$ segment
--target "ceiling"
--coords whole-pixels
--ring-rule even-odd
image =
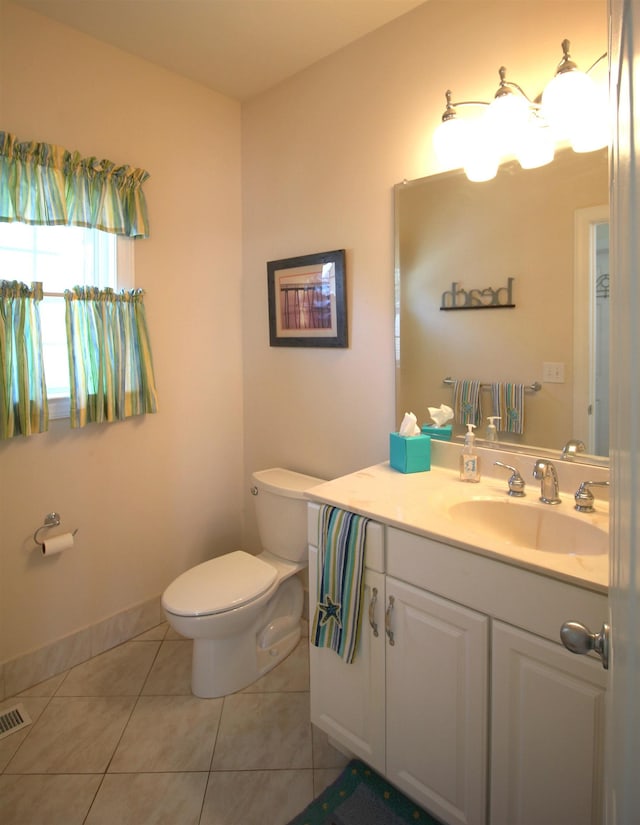
[[[422,4],[426,0],[11,0],[17,5],[28,8],[98,39],[207,86],[239,101],[247,100]]]

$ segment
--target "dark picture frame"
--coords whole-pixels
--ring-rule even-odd
[[[321,347],[343,348],[348,346],[345,271],[345,249],[325,252],[267,262],[269,324],[270,346]]]

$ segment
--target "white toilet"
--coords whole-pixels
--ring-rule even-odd
[[[195,696],[206,698],[219,697],[242,689],[255,681],[284,659],[298,643],[303,605],[303,587],[296,573],[307,567],[307,519],[305,491],[324,480],[279,468],[253,472],[251,491],[255,498],[257,520],[262,552],[257,556],[238,550],[200,564],[182,574],[169,585],[162,596],[162,606],[169,624],[183,636],[194,639],[192,669],[192,691]]]

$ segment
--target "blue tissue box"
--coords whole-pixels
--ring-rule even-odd
[[[424,424],[421,428],[422,433],[429,436],[434,439],[444,441],[450,441],[452,437],[452,424],[444,425],[440,427],[433,425]]]
[[[431,467],[431,440],[430,436],[422,434],[414,436],[401,436],[397,433],[390,433],[390,465],[401,472],[406,473],[429,471]]]

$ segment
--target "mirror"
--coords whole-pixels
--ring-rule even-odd
[[[597,456],[608,453],[607,440],[593,436],[608,427],[594,420],[599,409],[607,410],[600,377],[594,390],[609,332],[597,329],[596,320],[607,315],[595,298],[605,270],[608,284],[608,176],[607,149],[580,155],[568,149],[557,152],[553,164],[526,171],[514,162],[502,165],[495,180],[472,184],[459,169],[395,186],[396,240],[396,419],[399,424],[405,411],[414,411],[420,424],[430,423],[428,406],[454,405],[454,386],[444,379],[479,380],[482,421],[476,432],[479,439],[485,438],[487,417],[494,414],[491,387],[496,382],[525,384],[523,434],[498,432],[499,441],[510,449],[551,450],[557,455],[569,439],[581,439],[589,449],[575,458],[580,461],[603,463]],[[461,423],[454,423],[454,438],[464,432]]]

